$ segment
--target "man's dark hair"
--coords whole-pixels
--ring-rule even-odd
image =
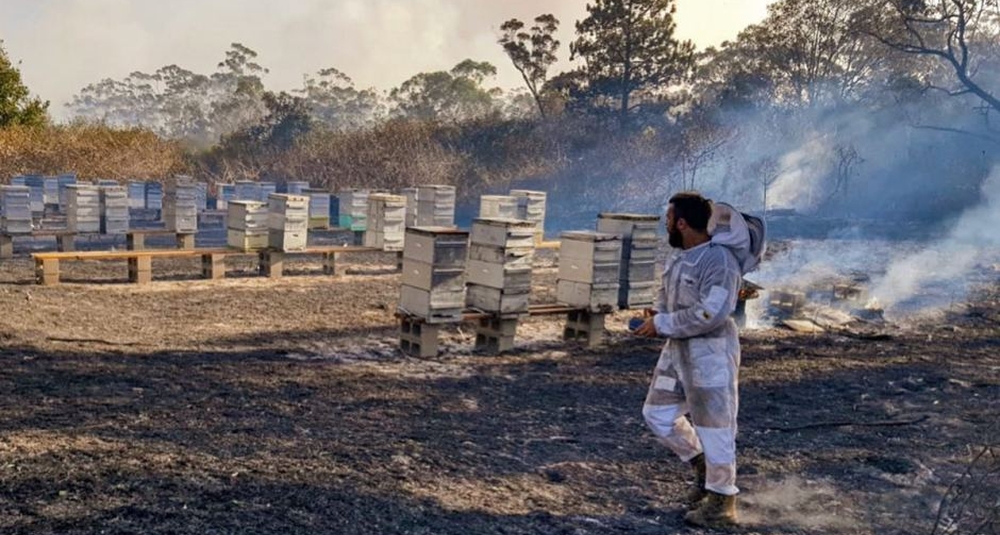
[[[675,222],[683,218],[694,231],[707,232],[708,223],[711,217],[712,211],[711,202],[700,194],[696,192],[683,192],[676,194],[670,198],[669,204],[673,205]]]

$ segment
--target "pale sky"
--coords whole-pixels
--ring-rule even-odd
[[[542,13],[553,13],[560,21],[561,58],[566,59],[575,21],[584,17],[586,0],[267,0],[0,0],[0,39],[12,60],[21,62],[22,76],[33,93],[52,102],[50,110],[56,118],[65,118],[64,104],[85,85],[108,77],[120,79],[135,71],[151,72],[170,63],[204,74],[211,74],[232,42],[239,42],[259,52],[258,62],[271,70],[264,82],[272,89],[299,88],[304,74],[332,66],[352,76],[357,86],[390,89],[418,72],[448,69],[466,58],[490,61],[499,68],[495,84],[508,89],[523,85],[496,41],[502,21],[515,17],[527,21]],[[769,0],[678,0],[677,24],[680,37],[693,40],[700,48],[733,38],[743,27],[763,19]]]

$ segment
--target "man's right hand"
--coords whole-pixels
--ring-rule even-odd
[[[650,317],[645,321],[646,322],[634,331],[636,336],[654,338],[660,336],[655,326],[653,317]]]

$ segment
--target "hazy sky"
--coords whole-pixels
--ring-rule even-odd
[[[521,81],[496,43],[500,24],[510,18],[530,19],[541,13],[553,13],[562,21],[560,57],[567,58],[574,22],[584,16],[586,0],[283,0],[5,0],[0,0],[0,38],[13,61],[21,61],[22,74],[33,93],[51,101],[54,116],[65,116],[64,103],[87,84],[108,77],[120,79],[135,71],[151,72],[164,65],[176,64],[197,72],[211,73],[232,42],[240,42],[260,53],[257,61],[271,71],[265,82],[276,90],[299,87],[303,74],[334,66],[352,77],[358,86],[389,89],[417,72],[447,69],[465,58],[490,61],[498,66],[497,86],[518,87]],[[705,47],[735,36],[740,29],[763,18],[768,0],[679,0],[677,18],[679,35]]]

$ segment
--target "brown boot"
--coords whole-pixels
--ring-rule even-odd
[[[693,469],[695,478],[693,483],[686,496],[685,503],[690,506],[695,506],[707,496],[708,492],[705,488],[706,478],[706,464],[703,452],[689,461]]]
[[[736,510],[736,495],[728,496],[709,491],[707,496],[707,500],[703,502],[700,507],[687,513],[684,518],[685,522],[697,526],[706,527],[712,529],[718,529],[736,526],[738,522]]]

